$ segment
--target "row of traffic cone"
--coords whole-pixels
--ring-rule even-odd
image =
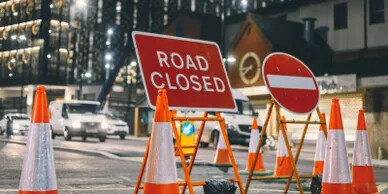
[[[343,130],[342,118],[338,99],[333,99],[331,109],[328,136],[326,140],[322,124],[320,127],[316,144],[313,173],[315,175],[323,175],[322,193],[330,194],[343,193],[378,193],[373,169],[371,161],[370,147],[366,129],[365,118],[363,110],[359,111],[356,136],[354,148],[352,172],[352,177],[350,174],[344,131]],[[291,158],[288,154],[282,133],[279,133],[278,146],[275,165],[274,176],[289,176],[292,172]],[[254,118],[252,126],[251,136],[249,148],[247,167],[245,172],[249,171],[254,159],[255,153],[258,145],[259,135],[256,118]],[[261,153],[259,153],[255,167],[254,172],[260,172],[265,171]],[[326,115],[322,113],[323,121],[326,121]],[[287,129],[286,124],[283,124],[283,129]],[[284,115],[281,120],[285,120]]]
[[[346,146],[340,108],[338,99],[333,99],[330,116],[330,120],[327,141],[325,140],[322,127],[319,131],[314,162],[313,174],[323,174],[322,193],[328,194],[335,193],[378,193],[373,168],[371,163],[370,150],[364,115],[363,110],[359,110],[356,138],[354,149],[352,173],[352,180],[348,163]],[[30,132],[28,136],[27,145],[20,181],[19,194],[58,194],[57,187],[50,127],[46,93],[44,86],[39,86],[36,91],[31,120]],[[172,131],[170,123],[170,119],[167,96],[165,90],[160,90],[158,94],[153,129],[153,133],[151,137],[149,155],[149,160],[146,165],[146,171],[144,193],[178,193],[179,189],[176,166],[170,164],[175,164],[174,151],[172,140]],[[291,158],[288,155],[284,141],[280,132],[276,163],[274,176],[280,176],[289,175],[292,170],[290,163]],[[252,131],[246,171],[249,171],[254,160],[255,154],[258,145],[259,133],[256,117],[252,125]],[[225,143],[221,134],[216,156],[215,163],[228,164],[229,160],[225,151]],[[254,171],[259,172],[265,171],[261,153],[259,153]]]
[[[330,119],[325,156],[324,166],[323,171],[322,190],[322,194],[346,193],[366,193],[370,194],[374,193],[378,193],[373,169],[371,159],[370,149],[365,120],[364,112],[360,109],[358,116],[357,130],[354,148],[352,170],[352,176],[350,172],[343,125],[340,107],[338,99],[333,99],[331,108]]]

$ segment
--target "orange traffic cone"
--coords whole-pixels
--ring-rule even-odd
[[[278,146],[275,168],[274,172],[274,176],[289,176],[292,172],[293,168],[292,167],[292,159],[288,154],[287,148],[285,143],[284,140],[283,135],[281,131],[279,131]],[[284,129],[288,129],[287,128],[286,124],[283,124]],[[286,120],[284,116],[282,118],[283,121]]]
[[[325,152],[324,169],[322,183],[322,194],[333,194],[342,193],[347,194],[352,193],[352,189],[350,171],[348,160],[348,156],[347,152],[344,132],[340,107],[338,99],[333,99],[331,107],[329,128],[328,132],[327,143]]]
[[[249,149],[247,165],[245,171],[242,171],[239,173],[244,174],[248,174],[251,169],[252,165],[254,161],[254,156],[255,158],[257,148],[259,143],[260,135],[257,119],[256,116],[253,120],[249,145]],[[262,176],[271,174],[274,172],[265,170],[263,162],[261,150],[258,155],[256,163],[254,167],[254,175],[258,176]]]
[[[177,173],[175,162],[174,154],[173,139],[171,121],[166,90],[162,89],[158,92],[156,107],[153,126],[150,143],[148,160],[146,166],[146,171],[144,189],[144,194],[152,194],[156,193],[163,194],[178,194],[179,192]]]
[[[217,148],[216,154],[214,160],[214,165],[231,165],[230,161],[229,160],[228,152],[226,146],[223,136],[222,132],[220,132],[219,139],[218,143]]]
[[[23,168],[21,174],[19,189],[19,194],[58,194],[57,186],[52,144],[47,100],[45,89],[43,86],[38,86],[35,95],[33,110],[32,109],[31,123],[26,146],[26,151],[23,164]]]
[[[370,148],[366,126],[364,114],[364,110],[359,110],[357,129],[356,137],[354,147],[353,161],[352,172],[352,181],[353,193],[361,194],[367,194],[378,193],[374,172],[374,170],[372,166]]]
[[[325,155],[326,139],[323,129],[324,128],[320,125],[319,131],[318,134],[318,138],[316,143],[316,147],[314,160],[314,164],[313,175],[321,175],[323,174],[324,160]],[[326,121],[326,118],[325,113],[322,113],[323,122],[324,121]]]

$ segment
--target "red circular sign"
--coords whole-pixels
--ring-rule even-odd
[[[277,52],[278,53],[273,53],[267,56],[264,61],[262,71],[265,84],[266,85],[275,101],[284,108],[294,113],[303,114],[313,111],[318,105],[320,95],[319,88],[314,75],[308,67],[302,62],[289,54]]]

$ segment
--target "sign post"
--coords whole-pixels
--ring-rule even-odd
[[[306,65],[295,57],[285,53],[272,53],[265,58],[262,71],[265,84],[270,92],[272,99],[260,137],[254,160],[252,164],[246,184],[245,191],[248,192],[249,186],[252,180],[288,179],[284,192],[287,193],[293,176],[296,180],[300,193],[303,194],[303,189],[301,185],[300,178],[313,178],[315,175],[299,175],[296,166],[304,140],[309,124],[317,124],[321,125],[327,137],[326,124],[322,117],[321,113],[318,107],[319,99],[319,88],[314,75]],[[262,143],[269,121],[273,108],[276,112],[276,118],[285,142],[287,149],[288,155],[292,158],[291,163],[293,170],[289,176],[275,176],[253,177],[253,171]],[[304,124],[303,132],[294,158],[286,133],[284,126],[285,123],[292,124]],[[280,112],[280,106],[296,114],[308,114],[307,119],[302,121],[290,120],[281,120],[282,116]],[[319,121],[311,121],[311,117],[314,110],[318,113]]]
[[[205,125],[207,121],[215,121],[219,123],[221,132],[224,138],[229,158],[232,164],[235,177],[228,180],[238,184],[241,194],[245,194],[240,175],[231,148],[226,131],[225,122],[219,111],[236,111],[236,105],[232,95],[231,88],[222,59],[218,45],[212,42],[154,34],[142,32],[132,32],[136,52],[139,63],[148,102],[153,110],[155,107],[157,94],[159,89],[166,89],[169,101],[169,107],[173,110],[171,114],[171,121],[173,132],[176,142],[175,149],[180,158],[185,177],[185,181],[179,183],[182,187],[181,194],[185,193],[186,187],[188,187],[190,194],[194,194],[193,186],[201,186],[206,184],[205,181],[192,182],[190,176],[194,163]],[[182,125],[188,128],[182,128],[182,133],[194,137],[190,125],[192,123],[187,121],[197,122],[200,121],[201,123],[194,145],[183,145],[177,127],[175,122],[186,122]],[[203,110],[205,114],[201,117],[182,117],[176,116],[175,110]],[[145,163],[147,162],[149,145],[148,144],[135,188],[135,193],[138,193],[139,189],[144,188],[141,184]],[[216,117],[208,116],[207,110],[216,111]],[[190,156],[190,161],[187,167],[186,164],[185,156]],[[189,153],[184,153],[183,149],[191,149]]]

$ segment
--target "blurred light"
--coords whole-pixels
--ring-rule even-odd
[[[11,38],[13,40],[14,40],[18,37],[16,35],[12,35]]]
[[[108,46],[112,44],[111,43],[110,41],[106,41],[106,45]]]
[[[113,33],[113,29],[111,28],[110,27],[107,31],[108,35],[112,35]]]
[[[106,61],[107,60],[111,60],[112,59],[112,55],[109,53],[108,52],[105,56]]]
[[[14,59],[13,57],[10,61],[11,63],[15,63],[16,61],[15,57]]]
[[[229,56],[227,59],[228,64],[229,63],[233,63],[236,62],[236,58],[232,56]]]
[[[110,68],[110,64],[105,64],[105,68],[108,69]]]
[[[135,61],[131,61],[130,66],[134,67],[137,66],[137,62]]]
[[[55,6],[52,4],[50,4],[50,8],[53,8]]]
[[[226,58],[223,58],[222,61],[225,62],[226,62]]]
[[[122,8],[121,5],[121,4],[117,6],[116,7],[116,11],[119,12],[120,12]]]
[[[27,92],[29,91],[29,88],[24,88],[24,91]]]
[[[262,3],[262,7],[265,8],[266,6],[266,2],[264,0]]]
[[[80,9],[82,9],[86,7],[86,0],[76,0],[75,2],[75,6]]]
[[[246,0],[242,0],[241,3],[241,4],[244,8],[247,7],[248,1]]]
[[[20,34],[19,39],[23,41],[26,40],[26,36],[25,35],[21,35]]]
[[[50,29],[49,28],[48,33],[51,33],[53,31]]]
[[[47,58],[50,59],[51,58],[51,54],[47,54]]]
[[[86,72],[85,75],[86,78],[91,78],[91,73],[90,72]]]
[[[14,12],[13,14],[14,16],[18,16],[18,12]]]
[[[11,77],[14,75],[11,73],[9,73],[8,76]]]

